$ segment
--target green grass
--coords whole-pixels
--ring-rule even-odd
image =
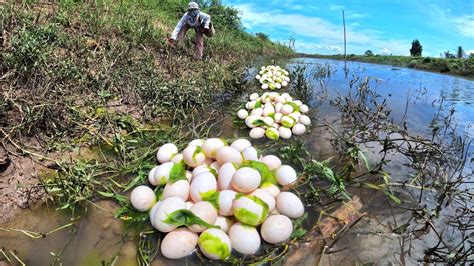
[[[449,74],[467,77],[470,78],[474,78],[474,58],[464,59],[439,58],[429,57],[396,56],[375,55],[373,56],[358,55],[351,54],[347,56],[347,60],[379,64],[383,64],[395,66],[406,67],[429,71]],[[333,59],[340,60],[344,60],[344,55],[302,55],[299,56]]]

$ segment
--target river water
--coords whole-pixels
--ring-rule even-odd
[[[396,124],[405,119],[411,132],[422,135],[429,135],[434,115],[439,111],[441,103],[443,112],[455,109],[453,117],[456,121],[458,133],[473,137],[473,131],[470,127],[474,120],[474,81],[457,77],[415,70],[381,65],[353,62],[348,62],[346,66],[343,61],[298,58],[283,62],[288,70],[300,66],[306,66],[307,77],[313,90],[309,104],[312,111],[313,126],[325,120],[330,120],[338,115],[339,110],[329,103],[340,96],[346,96],[350,91],[351,80],[363,80],[368,77],[369,87],[387,100],[388,107],[392,110],[391,117]],[[32,239],[18,232],[8,232],[0,231],[0,247],[12,258],[9,251],[16,251],[18,256],[28,265],[43,265],[51,263],[59,253],[62,265],[98,265],[104,262],[111,262],[115,258],[118,265],[136,265],[136,246],[137,238],[134,233],[122,229],[121,221],[113,218],[113,213],[117,206],[112,202],[102,201],[90,206],[73,231],[69,227],[43,238]],[[361,196],[367,216],[332,247],[322,259],[323,265],[353,265],[357,263],[371,263],[379,265],[399,264],[403,263],[416,264],[422,260],[424,250],[432,245],[436,239],[429,235],[418,241],[413,241],[409,255],[400,235],[393,233],[393,229],[398,227],[411,217],[412,213],[396,205],[382,193],[378,193],[368,189],[349,187],[349,192]],[[0,226],[4,228],[19,228],[27,230],[45,232],[70,222],[67,217],[45,206],[32,210],[25,210],[19,213],[14,220]],[[302,137],[313,157],[321,161],[336,154],[331,146],[328,133],[321,129],[311,128],[310,132]],[[225,99],[223,111],[224,115],[230,121],[231,115],[235,110],[235,102],[242,102],[250,92],[254,92],[255,83],[251,82],[248,93],[244,92],[238,99]],[[246,131],[235,129],[232,123],[224,122],[221,137],[229,138],[246,136]],[[394,179],[401,180],[407,175],[403,168],[394,167]],[[320,68],[330,69],[331,74],[316,78],[312,75]],[[184,261],[174,261],[175,265],[192,264],[199,262],[194,258]],[[404,201],[414,200],[410,195],[401,193],[397,194]],[[160,265],[173,263],[167,260],[158,259],[153,263]],[[7,262],[0,253],[0,265]]]

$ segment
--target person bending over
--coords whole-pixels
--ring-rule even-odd
[[[195,30],[196,34],[195,44],[196,56],[197,58],[202,59],[204,48],[204,36],[208,37],[212,37],[215,32],[214,28],[212,24],[210,15],[200,11],[199,6],[196,2],[190,2],[188,5],[187,11],[182,17],[174,29],[169,39],[169,43],[173,45],[178,41],[183,41],[187,32],[191,28]]]

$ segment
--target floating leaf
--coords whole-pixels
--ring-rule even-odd
[[[182,209],[175,211],[168,215],[168,217],[163,221],[166,223],[178,226],[190,226],[195,224],[203,226],[207,228],[221,228],[218,226],[216,226],[209,224],[200,218],[190,211],[185,209]]]

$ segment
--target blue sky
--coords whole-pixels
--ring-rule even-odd
[[[340,1],[318,0],[277,0],[257,1],[239,0],[235,1],[223,0],[224,4],[233,6],[242,11],[242,22],[247,31],[252,33],[261,32],[267,33],[273,41],[287,41],[292,34],[296,40],[296,50],[300,52],[328,54],[342,53],[343,43],[342,16],[342,9],[346,15],[346,25],[348,44],[347,53],[363,54],[368,48],[377,54],[409,55],[412,40],[418,38],[423,46],[423,56],[437,56],[444,51],[449,50],[453,53],[460,44],[466,51],[474,53],[474,0],[360,0]]]

